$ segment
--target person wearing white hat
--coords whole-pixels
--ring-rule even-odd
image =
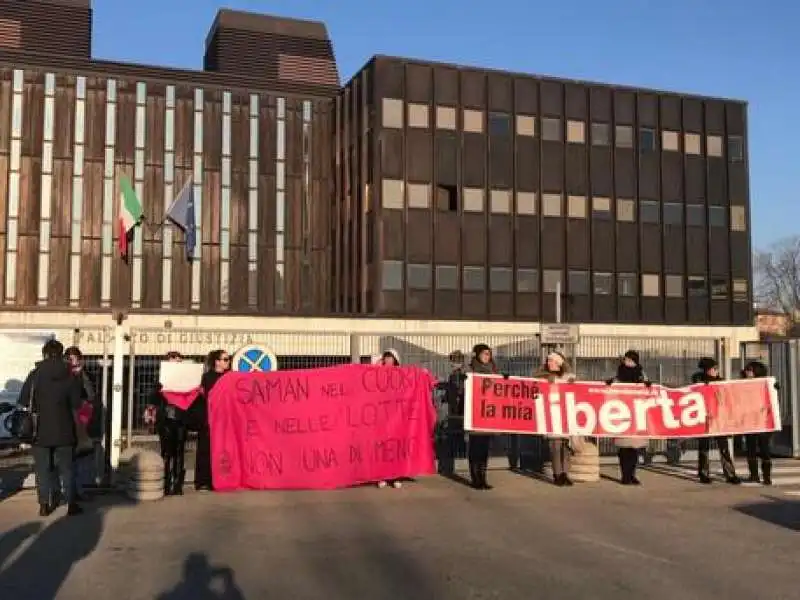
[[[389,348],[384,351],[376,363],[383,366],[395,367],[400,366],[400,358],[399,354],[395,349]],[[382,480],[377,483],[378,488],[383,489],[390,486],[396,489],[400,489],[402,486],[402,482],[398,479],[393,480]]]

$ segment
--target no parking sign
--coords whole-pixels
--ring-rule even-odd
[[[267,347],[259,345],[249,345],[240,349],[234,354],[231,367],[233,371],[242,372],[269,372],[278,370],[278,363],[276,355]]]

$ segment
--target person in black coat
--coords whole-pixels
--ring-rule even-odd
[[[735,466],[731,456],[727,436],[713,438],[705,437],[699,439],[698,460],[698,478],[701,483],[709,485],[712,481],[710,475],[709,450],[713,439],[718,449],[725,479],[729,484],[738,485],[741,481],[735,471]],[[698,371],[692,375],[691,384],[704,383],[710,383],[723,380],[716,360],[710,357],[704,357],[698,363]]]
[[[42,348],[43,358],[28,375],[21,389],[19,404],[38,415],[38,424],[32,447],[37,483],[40,516],[47,516],[55,510],[52,499],[58,494],[57,483],[52,471],[56,470],[68,509],[68,515],[76,515],[82,512],[75,498],[73,471],[74,450],[77,443],[77,412],[81,404],[81,387],[78,380],[74,377],[64,359],[64,346],[56,340],[48,340]]]
[[[211,449],[210,430],[208,412],[208,401],[212,388],[222,376],[230,370],[231,357],[225,350],[219,349],[209,353],[206,363],[207,370],[203,375],[201,382],[202,393],[190,408],[191,419],[198,433],[195,467],[195,490],[212,490]]]
[[[752,483],[762,483],[767,486],[772,485],[771,473],[772,469],[772,463],[770,445],[772,432],[764,432],[744,435],[748,466],[750,475],[748,481]],[[768,369],[761,361],[750,361],[742,371],[742,378],[763,378],[768,377]],[[761,462],[761,471],[763,475],[763,479],[759,477],[759,469],[758,460],[760,456]]]
[[[160,383],[150,397],[147,405],[154,410],[156,430],[159,437],[161,454],[164,464],[164,485],[165,495],[183,495],[183,488],[185,476],[185,448],[187,436],[186,415],[185,411],[169,403],[162,393],[162,387]],[[182,357],[179,352],[172,351],[166,354],[167,362],[182,362]]]
[[[94,385],[84,369],[84,357],[78,346],[71,346],[65,350],[64,355],[72,374],[76,379],[81,391],[81,404],[91,406],[91,417],[85,427],[86,439],[83,447],[76,448],[73,467],[74,487],[75,498],[80,501],[88,499],[84,494],[86,485],[94,485],[98,470],[98,456],[103,437],[103,404],[97,393]]]

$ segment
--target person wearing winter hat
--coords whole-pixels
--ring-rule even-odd
[[[384,351],[377,363],[378,364],[384,366],[395,367],[400,366],[400,359],[399,354],[395,349],[389,348]],[[393,480],[382,480],[377,483],[378,488],[383,489],[390,486],[396,489],[400,489],[402,486],[402,482],[398,479]]]
[[[771,473],[772,469],[771,450],[770,452],[771,431],[744,435],[748,467],[750,475],[748,481],[752,483],[762,483],[767,486],[772,485]],[[742,378],[763,378],[768,377],[768,369],[761,361],[750,361],[742,371]],[[759,468],[758,461],[759,457],[761,461],[761,471],[764,478],[759,478]]]
[[[624,485],[640,485],[640,481],[636,476],[636,472],[640,451],[647,446],[647,440],[642,438],[618,438],[614,441],[618,449],[618,454],[621,476],[620,482]],[[640,357],[638,351],[630,350],[625,353],[618,366],[616,375],[605,382],[609,385],[617,383],[642,384],[649,388],[651,384],[640,363]]]
[[[725,479],[728,484],[738,485],[742,482],[736,474],[734,463],[732,459],[728,443],[728,438],[723,436],[714,438],[704,437],[699,439],[698,458],[698,480],[704,484],[711,484],[709,454],[712,438],[718,449]],[[719,371],[719,366],[716,360],[710,357],[704,357],[698,361],[698,371],[693,374],[691,380],[693,384],[703,383],[707,384],[724,380]]]
[[[464,421],[464,397],[467,365],[464,353],[459,350],[455,350],[448,356],[451,370],[445,385],[444,401],[448,406],[447,427],[447,436],[448,442],[447,451],[452,461],[457,457],[463,457],[466,453],[466,448],[463,425]]]
[[[570,486],[574,483],[568,478],[570,453],[584,442],[583,437],[572,437],[552,434],[545,437],[549,440],[549,448],[554,480],[554,484],[558,486]],[[545,379],[551,383],[569,383],[575,380],[575,376],[571,371],[570,365],[563,353],[555,351],[548,354],[542,367],[534,374],[534,378]]]
[[[488,484],[487,478],[488,460],[491,438],[489,434],[470,432],[468,442],[468,458],[470,475],[473,487],[478,490],[491,490],[492,486]],[[497,370],[491,348],[485,344],[476,344],[473,349],[469,370],[474,373],[485,374],[496,374]]]

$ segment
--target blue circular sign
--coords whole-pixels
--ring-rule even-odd
[[[273,352],[265,346],[255,345],[250,345],[242,348],[234,354],[232,362],[232,370],[239,372],[269,372],[278,370],[278,363],[277,358]]]

